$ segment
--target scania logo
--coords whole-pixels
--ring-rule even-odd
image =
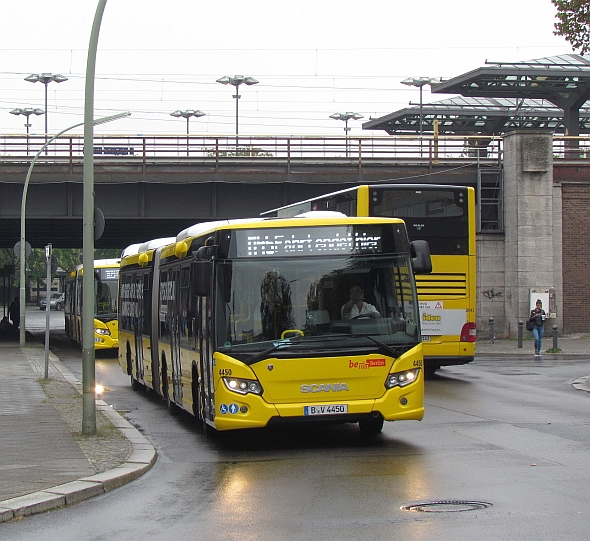
[[[329,392],[333,392],[350,391],[346,383],[329,383],[321,384],[313,383],[311,384],[305,384],[301,385],[300,390],[301,393],[308,393]]]

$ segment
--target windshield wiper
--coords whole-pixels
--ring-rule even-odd
[[[281,340],[273,344],[273,346],[263,351],[256,353],[245,359],[245,363],[249,365],[253,364],[267,357],[271,353],[278,350],[284,349],[304,343],[324,342],[326,341],[341,340],[343,335],[323,335],[321,336],[297,336],[290,338]]]
[[[373,343],[382,348],[393,357],[396,358],[400,356],[402,352],[401,350],[392,347],[374,338],[371,334],[361,333],[356,333],[347,335],[352,338],[367,338],[373,342]]]
[[[274,343],[272,347],[265,350],[261,352],[255,354],[249,357],[245,360],[245,364],[250,365],[255,363],[267,357],[271,353],[285,347],[289,347],[294,344],[292,344],[290,339],[282,340],[276,343]]]

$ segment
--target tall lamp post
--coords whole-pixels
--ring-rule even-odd
[[[199,110],[186,110],[182,111],[180,110],[176,110],[169,115],[178,118],[182,117],[186,119],[187,148],[187,157],[189,154],[189,121],[191,117],[199,118],[206,115],[207,114]]]
[[[236,119],[235,123],[236,129],[236,152],[238,145],[238,135],[239,131],[238,126],[238,102],[241,97],[239,94],[239,87],[241,84],[245,84],[249,86],[257,84],[260,82],[252,77],[240,75],[235,75],[234,77],[224,76],[217,80],[216,82],[226,85],[229,84],[236,88],[236,94],[231,96],[236,99]]]
[[[31,175],[38,158],[45,149],[56,139],[66,132],[84,124],[84,122],[80,122],[63,130],[49,139],[40,149],[32,160],[28,170],[23,189],[21,205],[19,256],[19,263],[20,267],[19,282],[20,320],[19,322],[20,332],[19,338],[20,342],[20,347],[24,347],[26,343],[25,336],[25,324],[26,282],[25,272],[26,268],[26,254],[25,250],[26,246],[25,238],[26,208],[27,193]],[[129,116],[131,112],[126,112],[94,120],[92,125],[99,125],[125,117]]]
[[[33,114],[38,116],[43,114],[46,112],[42,109],[38,108],[15,108],[9,112],[14,115],[21,115],[26,116],[26,122],[25,124],[27,136],[27,156],[29,151],[29,129],[31,125],[29,118]]]
[[[353,120],[359,120],[363,118],[363,115],[359,114],[360,113],[348,112],[342,113],[338,112],[331,115],[330,114],[330,118],[337,120],[341,120],[345,122],[345,126],[344,131],[345,129],[346,145],[346,155],[348,158],[348,132],[352,129],[348,127],[348,121],[352,119]]]
[[[45,138],[47,142],[48,124],[47,120],[48,94],[48,87],[49,83],[53,82],[60,83],[68,80],[67,77],[60,74],[44,73],[39,74],[31,74],[23,80],[34,83],[39,82],[44,83],[45,89]]]
[[[423,87],[426,85],[434,86],[441,83],[440,78],[422,77],[411,77],[401,81],[401,83],[408,86],[418,87],[420,91],[420,99],[419,104],[420,110],[419,115],[419,135],[422,136],[423,132]]]

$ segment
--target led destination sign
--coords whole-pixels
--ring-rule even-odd
[[[237,257],[279,257],[321,255],[330,254],[379,253],[383,252],[383,231],[381,226],[333,226],[331,227],[310,227],[275,229],[241,230],[235,231]]]

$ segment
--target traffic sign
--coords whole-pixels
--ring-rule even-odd
[[[26,240],[25,242],[25,257],[29,257],[32,251],[31,245]],[[14,248],[14,253],[16,257],[20,258],[20,250],[21,244],[19,240],[15,245]]]

